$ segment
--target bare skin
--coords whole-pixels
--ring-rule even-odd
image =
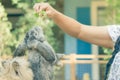
[[[96,45],[102,46],[108,48],[113,48],[113,42],[108,32],[107,27],[103,26],[97,27],[99,26],[91,26],[82,24],[71,18],[63,14],[56,10],[51,6],[47,3],[36,3],[33,8],[35,8],[33,9],[37,12],[43,11],[42,10],[46,11],[47,16],[53,20],[63,31],[72,36],[76,38],[79,38],[80,39]]]

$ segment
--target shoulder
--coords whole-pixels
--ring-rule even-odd
[[[120,35],[120,25],[109,25],[107,26],[108,28],[108,32],[113,41],[113,42],[117,42],[116,41]]]

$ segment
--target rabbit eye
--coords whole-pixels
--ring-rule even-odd
[[[32,32],[29,34],[32,35],[34,33]]]
[[[38,37],[38,33],[34,33],[34,37]]]
[[[37,33],[34,34],[37,35]]]

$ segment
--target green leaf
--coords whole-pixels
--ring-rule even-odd
[[[41,10],[43,11],[41,11],[38,13],[33,14],[37,17],[40,17],[38,16],[42,17],[46,17],[47,16],[45,11]]]
[[[34,13],[35,18],[36,17],[39,17],[39,14],[38,13]]]

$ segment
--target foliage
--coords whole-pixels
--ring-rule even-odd
[[[52,29],[54,25],[53,20],[52,22],[49,18],[45,17],[44,18],[39,16],[40,17],[36,16],[35,17],[35,13],[32,7],[33,7],[34,4],[38,2],[43,2],[47,0],[12,0],[13,4],[14,4],[18,7],[16,8],[20,8],[22,9],[24,13],[22,14],[25,14],[21,17],[20,18],[17,24],[16,23],[16,27],[14,27],[14,31],[12,32],[16,35],[18,42],[18,43],[23,40],[23,38],[25,34],[28,30],[34,26],[41,26],[43,29],[45,33],[47,39],[54,48],[56,51],[58,44],[56,43],[56,39],[54,38],[54,34],[52,30]],[[55,0],[48,0],[48,2],[52,5],[56,4],[55,3]]]
[[[108,2],[107,11],[107,16],[106,14],[107,19],[107,23],[118,24],[120,23],[120,1],[118,0],[106,0],[107,4]]]
[[[5,8],[4,7],[1,3],[0,1],[0,55],[6,54],[10,54],[12,51],[10,47],[14,45],[15,44],[15,40],[12,39],[14,39],[11,32],[10,31],[12,27],[11,23],[8,21],[7,14],[5,11]]]
[[[48,41],[53,46],[55,50],[59,50],[60,51],[58,47],[59,47],[61,43],[60,39],[58,39],[59,41],[56,40],[58,35],[59,34],[59,31],[52,21],[48,18],[45,16],[46,17],[35,16],[35,13],[32,7],[33,7],[34,4],[38,2],[44,2],[47,0],[12,0],[14,6],[15,5],[17,6],[15,7],[22,9],[23,13],[23,16],[20,17],[17,23],[12,23],[16,25],[14,26],[9,20],[8,22],[7,13],[6,14],[5,9],[3,5],[2,4],[2,0],[0,0],[0,28],[1,26],[0,33],[0,55],[5,54],[9,54],[11,55],[14,51],[17,46],[23,39],[27,31],[31,28],[35,26],[39,26],[43,27],[46,37]],[[48,2],[52,5],[54,5],[56,1],[54,0],[49,0]],[[57,32],[58,34],[56,35],[55,36],[54,32]],[[45,12],[42,12],[42,14],[45,14]]]
[[[106,23],[109,24],[120,24],[120,1],[118,0],[106,0],[107,4],[108,4],[106,8],[106,15],[104,16],[106,19]],[[112,52],[112,50],[104,48],[103,49],[106,54],[111,54]]]

